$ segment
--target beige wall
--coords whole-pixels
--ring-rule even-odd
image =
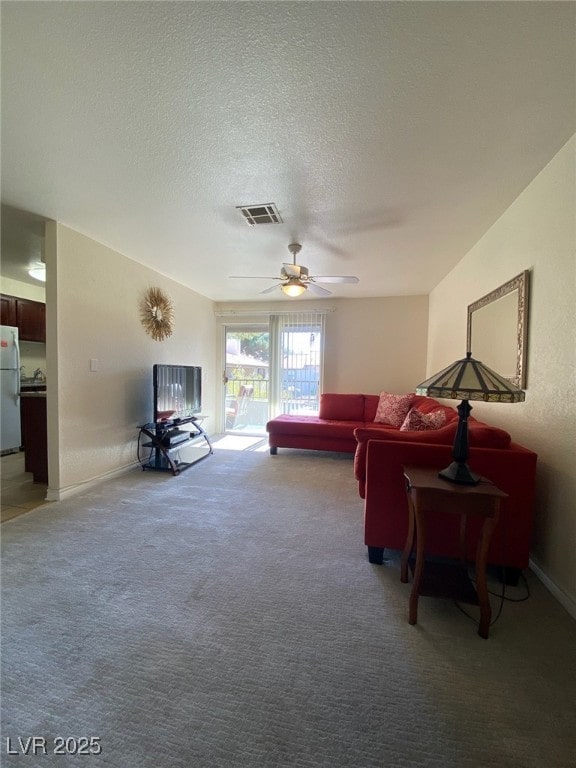
[[[326,313],[326,344],[323,392],[378,393],[383,390],[399,393],[411,391],[425,377],[428,312],[428,296],[407,296],[364,299],[336,299],[318,303],[311,301],[286,301],[270,303],[221,303],[216,306],[218,312],[227,313],[218,318],[220,328],[237,323],[267,322],[267,313],[275,311],[307,311],[318,308]],[[220,370],[224,371],[223,348],[223,330],[220,334]]]
[[[45,302],[45,288],[43,284],[34,285],[26,283],[3,276],[0,276],[0,293],[29,299],[35,301]]]
[[[417,384],[425,378],[426,338],[428,315],[428,296],[407,296],[369,299],[341,299],[334,302],[336,311],[327,316],[324,391],[378,393],[383,390],[399,394],[412,391]]]
[[[516,405],[474,404],[474,415],[508,429],[514,440],[538,452],[537,497],[532,551],[534,567],[571,612],[576,615],[576,418],[574,391],[576,386],[576,219],[575,169],[576,137],[573,137],[457,266],[430,295],[429,341],[427,371],[429,376],[465,353],[467,305],[526,269],[531,270],[531,285],[526,402]]]
[[[152,364],[159,363],[201,365],[203,369],[203,406],[207,414],[214,414],[215,366],[215,336],[213,306],[211,301],[106,247],[62,225],[49,222],[47,226],[46,253],[48,272],[47,290],[48,368],[48,398],[50,446],[49,458],[50,498],[58,498],[85,483],[108,476],[131,466],[136,458],[137,425],[152,420]],[[175,328],[173,335],[163,342],[155,341],[146,334],[139,321],[138,301],[149,286],[159,286],[171,297],[174,306]],[[90,359],[99,360],[99,371],[90,372]],[[206,425],[209,432],[213,426],[209,419]]]

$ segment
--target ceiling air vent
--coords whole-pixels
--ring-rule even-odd
[[[277,223],[275,224],[283,223],[280,215],[274,203],[247,206],[237,206],[244,217],[246,222],[251,226],[262,224]]]

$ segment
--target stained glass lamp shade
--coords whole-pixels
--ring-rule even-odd
[[[501,402],[512,403],[525,401],[525,394],[523,390],[516,387],[508,380],[472,357],[469,351],[465,359],[458,360],[420,384],[415,388],[416,394],[436,398],[460,399],[462,401],[458,407],[459,420],[453,447],[453,462],[445,469],[440,472],[439,476],[453,483],[465,485],[476,485],[481,477],[470,471],[467,462],[469,452],[467,421],[471,411],[470,400],[489,402]]]

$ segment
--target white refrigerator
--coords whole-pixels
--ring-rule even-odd
[[[18,451],[21,444],[20,403],[20,359],[18,333],[18,328],[10,326],[0,326],[0,454]]]

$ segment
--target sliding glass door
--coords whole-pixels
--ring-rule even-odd
[[[266,325],[227,326],[225,330],[225,372],[224,376],[225,392],[225,431],[255,434],[264,433],[269,411],[269,329]]]
[[[291,312],[270,315],[266,324],[258,324],[226,326],[225,333],[226,350],[225,355],[224,391],[225,429],[229,432],[249,434],[264,434],[267,420],[280,413],[318,414],[322,378],[324,337],[324,314],[317,312]]]

